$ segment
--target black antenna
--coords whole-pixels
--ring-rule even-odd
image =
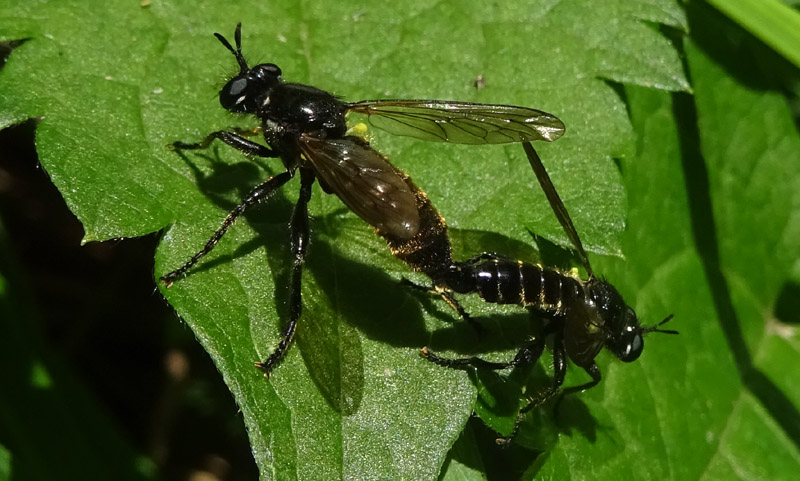
[[[668,322],[672,319],[674,315],[670,313],[670,315],[656,325],[648,327],[643,327],[642,330],[643,333],[652,332],[658,332],[668,334],[679,334],[679,332],[674,330],[664,330],[658,329],[660,326]]]
[[[241,47],[241,23],[238,23],[236,27],[234,37],[236,46],[235,50],[227,39],[222,35],[218,33],[214,33],[215,37],[230,51],[234,54],[240,67],[240,73],[243,73],[249,70],[247,63],[242,54]]]

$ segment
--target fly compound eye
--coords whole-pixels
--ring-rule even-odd
[[[280,68],[276,65],[271,63],[264,64],[260,64],[252,68],[252,72],[254,76],[261,79],[266,78],[277,78],[281,76],[282,72]]]
[[[248,81],[246,77],[239,77],[231,80],[226,88],[227,94],[231,96],[239,96],[243,95],[246,90],[248,85]]]
[[[219,100],[222,107],[230,111],[243,113],[248,111],[247,102],[248,94],[248,90],[250,83],[247,77],[243,76],[237,76],[230,80],[221,90],[219,96]]]
[[[620,359],[624,362],[633,362],[639,358],[643,350],[643,338],[640,331],[634,331],[631,336],[626,336],[625,342],[621,350],[618,354]]]

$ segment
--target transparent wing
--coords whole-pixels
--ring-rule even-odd
[[[469,144],[495,144],[536,141],[552,141],[561,137],[565,130],[564,124],[556,117],[543,111],[517,106],[484,104],[464,102],[429,100],[366,100],[347,104],[348,109],[353,112],[368,115],[370,123],[376,127],[394,134],[414,137],[425,140]]]
[[[382,155],[364,143],[347,138],[341,139],[319,139],[303,134],[298,142],[305,161],[311,164],[321,181],[339,197],[347,207],[364,220],[382,232],[403,239],[410,239],[419,231],[419,216],[416,204],[416,197],[404,179],[404,174],[391,165]]]
[[[590,278],[594,278],[594,274],[588,257],[585,251],[580,238],[569,214],[554,186],[540,158],[533,147],[529,142],[524,142],[523,147],[538,180],[547,198],[549,203],[563,229],[575,248]]]

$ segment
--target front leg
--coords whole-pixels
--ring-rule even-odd
[[[595,386],[600,382],[602,377],[601,372],[595,363],[593,361],[589,367],[582,367],[592,378],[592,380],[584,384],[563,389],[556,400],[554,408],[554,412],[556,416],[558,415],[560,406],[565,396],[573,393],[580,392]]]
[[[208,147],[214,139],[218,139],[230,146],[233,147],[247,155],[251,155],[268,158],[274,158],[279,156],[278,152],[263,145],[249,140],[245,138],[238,132],[242,132],[238,130],[236,132],[228,131],[218,131],[210,133],[202,140],[196,143],[186,143],[178,141],[168,145],[173,150],[193,150],[204,149]]]
[[[593,360],[589,367],[583,367],[584,370],[591,376],[592,380],[588,382],[578,386],[574,386],[563,390],[561,396],[562,397],[575,392],[581,392],[585,390],[589,389],[595,386],[600,382],[602,377],[601,372],[598,367]]]

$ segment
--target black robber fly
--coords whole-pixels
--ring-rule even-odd
[[[255,115],[259,120],[266,145],[248,140],[241,131],[214,131],[197,143],[174,142],[173,149],[204,149],[216,138],[248,155],[269,158],[279,157],[286,169],[253,189],[227,217],[203,247],[183,265],[159,278],[169,287],[212,250],[233,223],[248,208],[266,199],[300,172],[300,193],[290,221],[293,266],[289,291],[289,318],[276,349],[266,360],[255,364],[268,376],[290,346],[302,308],[301,295],[302,268],[309,240],[308,204],[313,183],[318,180],[324,192],[336,194],[349,209],[375,228],[376,232],[387,240],[393,253],[415,269],[424,272],[436,282],[439,273],[450,269],[449,245],[444,222],[423,193],[409,178],[360,137],[348,135],[344,116],[349,112],[367,115],[372,125],[392,133],[426,140],[468,144],[494,144],[556,140],[564,134],[564,124],[553,115],[525,107],[433,100],[370,100],[345,103],[330,93],[308,85],[283,82],[281,68],[269,62],[249,67],[241,51],[241,23],[235,29],[235,48],[219,32],[214,35],[234,55],[240,71],[224,85],[219,94],[221,106],[234,113]],[[442,290],[442,296],[457,306],[451,295]]]
[[[467,316],[452,296],[453,292],[464,294],[477,294],[486,302],[501,304],[518,304],[548,320],[540,336],[526,341],[512,360],[505,362],[494,362],[475,357],[450,359],[435,354],[427,347],[422,348],[422,356],[441,366],[459,369],[472,368],[495,370],[519,367],[536,363],[541,356],[548,338],[553,338],[553,378],[552,385],[531,397],[520,411],[510,434],[497,439],[499,444],[506,445],[516,434],[525,414],[559,393],[564,395],[589,389],[601,381],[601,373],[594,359],[604,347],[624,362],[632,362],[640,358],[644,345],[643,335],[652,331],[676,335],[678,331],[659,329],[674,316],[669,316],[653,326],[642,326],[634,311],[611,284],[595,275],[574,225],[539,157],[529,142],[524,142],[523,147],[539,182],[556,216],[573,245],[588,275],[587,281],[559,270],[508,258],[495,253],[485,253],[463,262],[449,261],[449,266],[439,265],[439,271],[432,276],[433,286],[430,290],[440,295],[463,316]],[[568,359],[585,370],[591,377],[591,381],[561,390],[566,374]]]

